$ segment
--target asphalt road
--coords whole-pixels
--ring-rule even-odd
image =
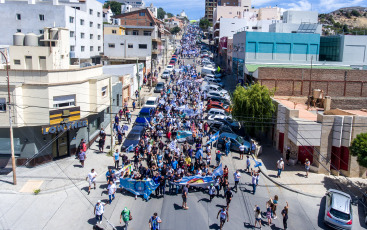
[[[38,195],[0,194],[0,229],[91,229],[96,222],[93,213],[93,206],[100,198],[103,202],[107,202],[108,197],[105,191],[106,186],[104,174],[100,173],[96,190],[92,190],[90,195],[86,195],[87,182],[83,185],[63,191],[47,194]],[[119,224],[119,217],[123,208],[127,207],[131,210],[133,218],[128,228],[137,230],[148,229],[148,220],[153,213],[157,212],[162,220],[161,230],[175,229],[179,230],[192,229],[196,230],[219,229],[219,222],[216,218],[219,209],[226,204],[224,198],[215,198],[209,203],[209,196],[206,192],[190,190],[188,198],[189,210],[181,209],[182,201],[181,195],[167,195],[163,198],[152,197],[148,202],[139,197],[136,201],[132,194],[126,192],[117,194],[111,205],[107,204],[105,208],[104,219],[102,225],[105,229],[122,229],[123,224]],[[243,172],[239,186],[239,191],[235,193],[229,208],[229,222],[225,223],[224,228],[229,230],[244,229],[254,229],[254,206],[258,205],[264,212],[266,202],[275,195],[279,196],[278,214],[279,218],[273,221],[273,225],[269,226],[265,223],[267,218],[263,218],[263,229],[282,229],[282,219],[280,213],[287,200],[289,204],[289,212],[288,229],[295,230],[326,229],[322,221],[324,213],[324,202],[318,198],[312,198],[294,193],[277,186],[264,177],[260,178],[259,185],[255,195],[252,195],[251,176]],[[229,177],[230,187],[234,184],[232,175],[236,169],[243,170],[245,166],[245,160],[239,160],[238,153],[231,152],[228,157],[223,157],[222,163],[230,168]],[[354,229],[360,229],[357,207],[353,207],[354,211]]]

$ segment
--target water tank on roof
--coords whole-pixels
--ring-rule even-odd
[[[38,46],[38,36],[36,34],[32,33],[29,33],[25,35],[25,46]]]
[[[58,38],[58,29],[57,28],[54,28],[50,29],[50,39],[55,40],[59,39]]]
[[[38,46],[44,46],[44,42],[41,40],[44,40],[44,34],[39,35],[37,36],[38,38]]]
[[[25,34],[18,32],[14,34],[13,37],[13,45],[16,46],[23,46],[24,44],[24,42]]]

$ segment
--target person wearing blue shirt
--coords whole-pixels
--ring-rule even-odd
[[[176,170],[178,163],[176,159],[174,159],[171,164],[172,164],[172,168],[175,170]]]
[[[158,173],[156,173],[154,177],[152,179],[156,184],[160,184],[161,176],[160,177]],[[159,196],[159,189],[157,186],[157,189],[155,191],[155,195],[158,196]]]
[[[229,139],[227,139],[225,146],[225,153],[227,157],[230,151],[230,149],[231,143]]]
[[[192,158],[193,151],[191,147],[192,146],[189,146],[188,153],[189,157]]]
[[[196,153],[195,158],[197,161],[201,159],[203,155],[203,152],[201,148],[199,148]]]

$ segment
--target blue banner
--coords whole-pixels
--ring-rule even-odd
[[[177,141],[180,141],[178,142],[186,140],[187,137],[192,136],[192,132],[190,131],[177,131]]]
[[[175,183],[173,184],[184,186],[187,184],[188,184],[191,186],[206,188],[212,183],[216,182],[215,181],[216,176],[221,176],[223,175],[223,171],[222,164],[220,164],[217,168],[213,170],[213,175],[211,176],[205,176],[205,177],[197,175],[196,176],[184,177],[177,183]]]
[[[136,180],[128,178],[120,178],[120,187],[125,189],[128,191],[129,191],[135,195],[143,195],[146,200],[148,200],[149,197],[152,192],[156,190],[159,185],[160,184],[156,184],[153,180],[146,181],[148,180]]]

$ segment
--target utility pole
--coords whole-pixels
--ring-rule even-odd
[[[136,59],[136,61],[137,73],[136,73],[138,84],[138,91],[139,95],[137,96],[139,96],[138,100],[139,108],[141,108],[141,102],[140,87],[140,81],[139,66],[138,59]]]
[[[0,52],[5,59],[6,63],[7,77],[8,98],[8,102],[9,118],[10,137],[11,156],[12,163],[13,179],[13,185],[15,185],[17,184],[16,175],[16,167],[14,149],[13,131],[12,122],[11,106],[10,87],[10,81],[8,69],[8,60],[5,54],[1,51]]]
[[[114,142],[113,137],[114,139],[113,130],[113,119],[112,102],[112,79],[110,75],[109,81],[110,87],[109,86],[110,96],[110,127],[111,135],[110,142],[111,150],[111,154],[113,154],[114,147],[113,144]]]

